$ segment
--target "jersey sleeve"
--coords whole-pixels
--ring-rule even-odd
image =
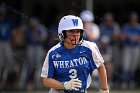
[[[99,50],[96,44],[96,43],[84,40],[82,44],[82,46],[83,46],[87,47],[90,51],[91,55],[91,57],[93,60],[94,64],[96,67],[97,69],[102,63],[103,65],[104,61],[102,55],[101,55]]]
[[[92,53],[92,57],[97,68],[102,64],[104,63],[104,61],[102,55],[101,55],[99,50],[96,44],[95,43],[91,44],[94,46],[91,47]]]
[[[48,53],[46,57],[42,68],[41,77],[52,78],[54,73],[54,67],[52,59],[50,55],[50,53]]]

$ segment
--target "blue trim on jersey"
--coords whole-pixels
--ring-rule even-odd
[[[71,78],[77,78],[82,81],[82,87],[79,91],[80,93],[84,93],[86,91],[87,85],[87,81],[89,74],[92,75],[93,70],[97,68],[94,62],[92,55],[92,51],[88,48],[84,46],[80,45],[77,45],[75,48],[71,49],[66,49],[63,45],[63,43],[60,44],[62,45],[58,48],[57,48],[49,53],[49,65],[48,78],[53,78],[61,82],[63,82],[71,80]],[[66,91],[66,93],[75,93],[72,91]]]
[[[112,35],[114,30],[112,26],[105,26],[103,25],[101,29],[101,36],[105,36],[103,35],[107,36],[111,36]]]

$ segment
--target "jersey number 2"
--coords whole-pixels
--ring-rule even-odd
[[[76,78],[77,76],[77,70],[75,69],[70,69],[69,72],[70,73],[69,77],[72,79]]]

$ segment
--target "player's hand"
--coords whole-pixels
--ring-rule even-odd
[[[102,90],[101,88],[100,93],[109,93],[109,89],[105,90]]]
[[[80,90],[77,88],[81,88],[82,84],[82,81],[77,78],[78,79],[72,79],[69,81],[68,82],[64,82],[64,89],[69,90]]]

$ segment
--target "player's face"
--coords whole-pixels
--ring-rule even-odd
[[[78,29],[74,29],[76,30],[68,30],[66,31],[67,39],[66,37],[65,41],[73,45],[75,45],[79,42],[80,36],[80,30]]]

